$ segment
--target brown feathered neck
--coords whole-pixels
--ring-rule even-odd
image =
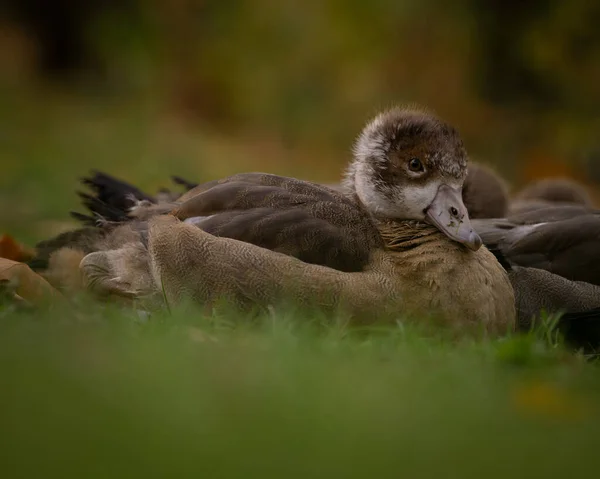
[[[436,241],[445,236],[435,227],[425,223],[413,220],[405,221],[381,221],[377,222],[377,227],[388,250],[395,251],[404,251],[429,242]]]

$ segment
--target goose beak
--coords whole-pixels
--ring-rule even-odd
[[[462,199],[461,191],[444,184],[439,187],[436,195],[429,207],[427,208],[425,221],[435,226],[450,238],[455,241],[463,244],[473,251],[477,250],[482,246],[482,241],[480,237],[473,229],[465,206]]]

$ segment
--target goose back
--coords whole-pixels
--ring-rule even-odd
[[[216,236],[236,239],[275,251],[290,255],[308,263],[328,266],[341,271],[360,271],[366,267],[372,250],[384,248],[383,242],[369,213],[358,203],[326,187],[313,183],[286,177],[261,173],[248,173],[235,175],[199,186],[184,195],[178,207],[171,213],[181,220],[193,220],[194,225]]]
[[[542,310],[551,313],[565,312],[570,313],[584,312],[600,306],[600,286],[580,281],[571,281],[563,277],[542,269],[516,266],[509,271],[509,277],[514,288],[519,328],[528,329],[534,320],[539,317]]]
[[[536,215],[532,213],[525,214],[513,221],[507,219],[491,220],[474,220],[473,225],[485,244],[490,247],[498,248],[510,262],[517,265],[543,269],[572,281],[582,281],[600,285],[600,214],[582,214],[562,220],[563,216],[572,216],[569,211],[565,212],[558,208],[554,208],[547,211],[545,216],[540,216],[547,221],[534,223],[533,219]]]

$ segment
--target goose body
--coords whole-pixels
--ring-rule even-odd
[[[507,275],[491,253],[481,246],[481,240],[473,229],[460,192],[466,175],[467,154],[455,129],[428,113],[418,110],[391,109],[369,122],[358,138],[354,148],[354,158],[344,177],[344,194],[322,185],[263,173],[245,173],[195,186],[175,201],[161,204],[145,199],[126,213],[128,220],[122,226],[104,225],[117,231],[130,231],[135,238],[119,247],[103,248],[85,256],[80,265],[87,283],[93,290],[130,296],[151,295],[163,290],[169,300],[191,297],[206,304],[224,295],[236,303],[266,305],[284,297],[300,303],[315,302],[324,307],[341,306],[363,320],[373,320],[390,310],[398,314],[436,314],[453,324],[482,324],[490,332],[510,331],[515,325],[514,295]],[[85,203],[94,211],[100,207],[92,196]],[[119,222],[119,214],[110,214]]]
[[[272,304],[278,301],[290,301],[296,304],[316,305],[325,310],[340,308],[348,312],[355,322],[366,324],[389,318],[435,316],[453,327],[480,326],[490,333],[500,334],[513,329],[515,324],[515,308],[512,287],[505,272],[490,252],[483,248],[473,253],[456,242],[448,249],[449,240],[434,227],[427,225],[400,225],[396,223],[379,225],[387,247],[372,251],[369,262],[361,272],[346,272],[320,265],[307,263],[287,254],[279,253],[247,242],[212,235],[171,215],[159,215],[150,219],[146,256],[140,242],[125,245],[119,249],[92,253],[83,258],[81,269],[98,293],[114,293],[119,287],[126,296],[157,296],[164,293],[168,301],[174,303],[190,297],[202,304],[210,304],[224,297],[241,307]]]
[[[528,185],[516,194],[509,207],[509,214],[516,214],[535,211],[541,209],[553,206],[577,206],[591,208],[593,205],[589,193],[583,185],[571,179],[565,178],[548,178],[536,181]]]
[[[214,189],[215,195],[210,195],[211,214],[203,217],[190,216],[189,207],[197,214],[198,199],[191,205],[184,202],[170,215],[155,215],[148,222],[147,236],[134,222],[117,228],[119,235],[135,224],[140,238],[122,247],[88,255],[82,263],[82,269],[92,289],[101,294],[118,293],[120,287],[123,296],[150,296],[164,289],[170,302],[190,296],[200,302],[209,304],[224,295],[239,305],[266,304],[282,297],[296,303],[317,302],[320,307],[345,307],[362,322],[374,321],[392,312],[403,315],[436,315],[453,324],[481,325],[493,332],[506,331],[514,326],[514,297],[508,277],[493,255],[484,248],[473,251],[450,239],[434,226],[415,221],[380,221],[369,217],[359,206],[308,182],[265,174],[247,174],[250,180],[242,186],[243,173],[202,187],[204,194]],[[271,209],[265,212],[261,185],[278,183],[280,192],[269,199]],[[235,197],[237,206],[224,208],[225,213],[215,213]],[[236,194],[216,186],[234,184]],[[294,189],[300,196],[285,195],[286,188]],[[301,203],[300,214],[288,206]]]
[[[561,276],[539,268],[514,266],[509,269],[509,277],[514,290],[519,327],[525,329],[529,328],[543,310],[548,313],[579,313],[600,307],[600,286],[580,281],[571,281]]]
[[[517,194],[515,199],[524,201],[531,200],[545,201],[549,203],[567,203],[578,204],[586,206],[591,206],[592,202],[591,198],[585,187],[576,181],[568,178],[547,178],[531,183]]]
[[[600,217],[596,211],[582,205],[571,204],[559,205],[554,204],[511,215],[507,219],[473,220],[474,227],[482,237],[484,244],[496,254],[507,271],[515,294],[518,327],[527,330],[543,313],[565,313],[558,325],[569,343],[590,351],[598,349],[600,345],[600,287],[599,283],[600,249]]]
[[[505,219],[473,220],[473,225],[487,246],[499,249],[512,264],[524,267],[531,267],[546,270],[568,280],[585,282],[600,285],[600,211],[591,210],[583,206],[570,205],[548,207],[538,210],[510,216]]]
[[[558,328],[563,334],[568,344],[576,348],[592,353],[597,353],[600,348],[600,286],[580,281],[571,281],[563,277],[545,270],[536,268],[511,265],[498,250],[493,250],[509,274],[510,281],[515,294],[515,302],[517,314],[517,327],[521,330],[529,330],[531,326],[537,323],[544,312],[548,314],[561,314],[557,324]]]

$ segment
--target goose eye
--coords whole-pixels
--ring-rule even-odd
[[[414,172],[420,172],[424,171],[424,167],[421,161],[417,158],[412,158],[411,160],[410,158],[408,165],[410,170]]]

